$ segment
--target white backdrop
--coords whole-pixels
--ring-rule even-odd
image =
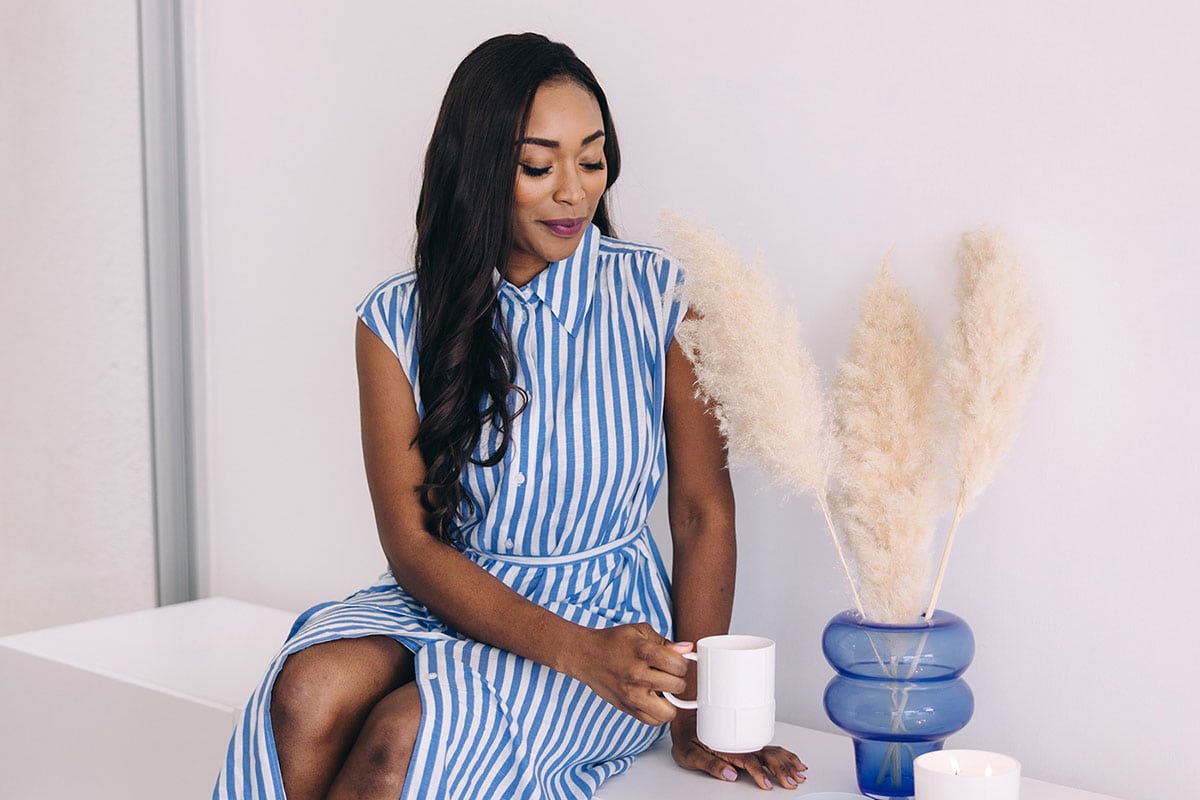
[[[201,253],[203,537],[206,591],[295,609],[363,586],[382,569],[358,451],[352,343],[353,307],[368,289],[407,262],[421,157],[449,74],[471,47],[492,34],[533,28],[570,43],[606,86],[624,148],[615,206],[618,229],[629,238],[652,239],[655,211],[665,206],[714,224],[748,254],[756,249],[795,303],[818,361],[830,372],[845,348],[858,300],[884,254],[895,244],[894,269],[921,302],[939,336],[952,312],[953,252],[959,233],[983,223],[1003,225],[1028,268],[1045,322],[1049,353],[1020,437],[998,478],[965,521],[941,603],[973,624],[979,651],[967,677],[977,696],[976,718],[952,743],[1011,752],[1029,775],[1138,800],[1175,796],[1200,737],[1200,704],[1188,667],[1200,662],[1200,639],[1188,628],[1200,548],[1188,498],[1194,492],[1196,301],[1200,287],[1190,236],[1198,219],[1200,15],[1193,4],[1088,2],[758,3],[736,12],[729,3],[452,4],[225,2],[191,6],[196,63],[192,163]],[[818,516],[806,498],[787,501],[763,489],[753,470],[738,469],[740,578],[734,628],[780,640],[780,717],[827,729],[820,694],[831,673],[818,650],[821,627],[849,601]]]
[[[0,635],[152,607],[155,602],[155,555],[140,126],[137,2],[130,0],[87,5],[67,0],[0,0]]]

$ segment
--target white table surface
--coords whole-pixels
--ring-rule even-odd
[[[709,798],[749,798],[761,791],[744,773],[737,782],[725,783],[705,774],[685,771],[677,767],[671,758],[669,737],[665,737],[641,756],[627,772],[605,783],[596,796],[597,800],[702,800]],[[772,794],[798,797],[818,792],[857,792],[854,770],[852,741],[848,737],[777,722],[775,743],[794,751],[808,767],[808,780],[793,792],[775,787]],[[1119,800],[1112,797],[1022,777],[1020,800]]]

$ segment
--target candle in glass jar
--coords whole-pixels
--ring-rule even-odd
[[[915,800],[1018,800],[1020,784],[1020,764],[1015,759],[1001,754],[974,750],[944,750],[926,753],[914,760],[914,778]]]

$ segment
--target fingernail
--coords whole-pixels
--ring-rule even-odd
[[[736,781],[737,777],[737,771],[728,767],[723,770],[722,774],[724,778],[728,781]]]
[[[770,789],[773,788],[773,784],[771,780],[768,778],[764,777],[764,782],[766,786],[766,788]]]
[[[806,776],[800,773],[797,773],[796,778],[798,782],[802,783],[806,781]]]
[[[790,787],[794,787],[797,786],[797,782],[790,776],[785,774],[781,779],[784,784]]]
[[[673,645],[682,651],[690,651],[693,647],[693,642],[674,642]]]

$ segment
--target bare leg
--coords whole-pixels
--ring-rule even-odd
[[[422,708],[418,689],[415,683],[409,682],[391,692],[377,704],[370,714],[329,792],[328,800],[395,800],[402,791],[419,728]]]
[[[373,636],[364,638],[337,640],[313,646],[289,656],[272,690],[271,721],[284,787],[289,800],[323,800],[331,784],[373,708],[399,686],[413,680],[413,657],[406,648],[388,637]]]

